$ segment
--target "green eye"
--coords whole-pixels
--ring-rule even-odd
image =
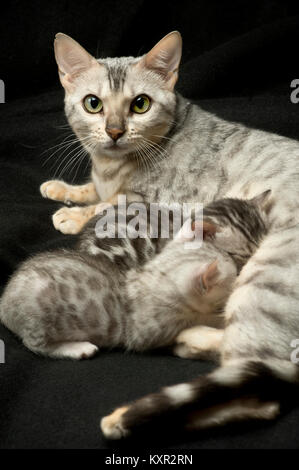
[[[151,103],[151,101],[149,97],[145,95],[139,95],[141,96],[137,96],[133,101],[131,105],[131,110],[132,112],[141,114],[144,113],[149,110]]]
[[[98,113],[102,110],[103,106],[102,102],[99,98],[94,95],[89,95],[85,97],[83,102],[86,110],[91,113]]]

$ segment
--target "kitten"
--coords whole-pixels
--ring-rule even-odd
[[[173,240],[144,238],[135,239],[123,238],[101,239],[95,236],[95,218],[87,225],[80,238],[77,249],[56,251],[38,255],[23,264],[11,279],[2,296],[0,314],[1,321],[22,339],[24,344],[32,351],[54,357],[66,357],[76,359],[93,356],[100,347],[114,347],[119,346],[140,351],[151,348],[173,345],[182,330],[197,325],[222,326],[222,318],[216,313],[228,297],[233,283],[242,265],[255,250],[266,232],[266,226],[260,206],[269,192],[251,201],[225,200],[213,203],[205,209],[202,222],[194,221],[195,232],[203,232],[203,246],[195,249],[186,249],[185,242],[197,243],[197,238],[191,240],[194,233],[186,230],[186,223]],[[177,355],[187,354],[188,344],[184,343],[183,353],[181,338],[174,350]],[[208,333],[219,343],[222,333],[207,329]],[[197,356],[205,353],[204,349],[208,347],[196,351]],[[195,355],[193,346],[191,357]]]

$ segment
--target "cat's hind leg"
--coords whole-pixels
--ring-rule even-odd
[[[48,348],[48,353],[50,357],[57,358],[66,358],[76,360],[86,359],[94,356],[98,351],[98,347],[90,342],[62,342],[54,345]]]
[[[99,201],[99,197],[96,191],[94,184],[91,182],[84,185],[70,185],[62,181],[58,180],[51,180],[44,183],[40,186],[40,191],[43,197],[62,202],[66,204],[70,203],[85,204],[90,204],[95,203]]]
[[[220,354],[220,348],[223,338],[224,330],[203,326],[197,326],[183,330],[175,340],[176,343],[173,348],[173,353],[181,358],[198,359],[217,359]]]
[[[90,358],[94,356],[98,351],[98,347],[95,345],[87,341],[74,341],[72,342],[60,342],[50,345],[41,346],[32,348],[33,347],[29,344],[24,343],[29,349],[38,354],[44,355],[50,357],[58,359],[65,359],[80,360]]]

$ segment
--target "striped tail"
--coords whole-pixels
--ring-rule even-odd
[[[231,362],[216,369],[212,372],[189,382],[163,388],[160,392],[148,395],[128,405],[117,409],[110,415],[103,418],[101,422],[101,428],[104,435],[110,439],[118,439],[129,435],[133,431],[148,424],[155,425],[159,423],[158,430],[161,423],[182,426],[188,429],[199,429],[246,419],[274,419],[278,414],[280,408],[279,404],[281,395],[287,384],[299,383],[299,372],[297,366],[288,361],[272,359],[267,361],[253,360],[240,360]]]

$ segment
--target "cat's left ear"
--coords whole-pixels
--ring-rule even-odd
[[[59,75],[61,83],[66,90],[71,90],[74,79],[83,72],[95,65],[99,65],[95,58],[90,55],[80,44],[70,37],[62,33],[58,33],[55,38],[54,45],[55,56],[58,67]]]
[[[173,31],[160,40],[141,60],[138,64],[138,66],[143,66],[158,73],[162,78],[167,89],[173,90],[178,78],[178,73],[182,52],[182,37],[178,31]]]

